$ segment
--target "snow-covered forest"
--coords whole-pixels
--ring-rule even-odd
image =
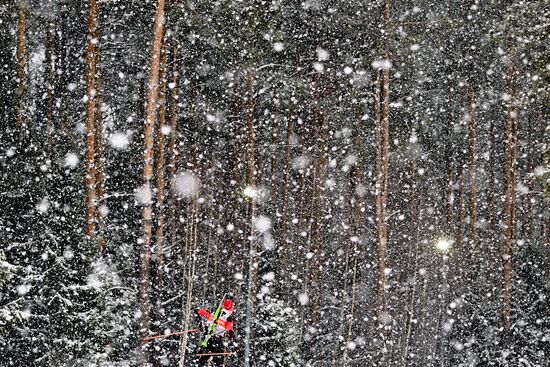
[[[0,366],[140,366],[511,366],[550,366],[550,5],[549,0],[209,0],[1,0],[0,15]],[[234,337],[224,336],[223,355],[209,361],[196,361],[206,331],[197,309],[214,312],[223,299],[234,299]]]

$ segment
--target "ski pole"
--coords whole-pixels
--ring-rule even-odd
[[[193,354],[193,356],[214,356],[231,355],[235,355],[238,353],[236,352],[221,352],[219,353],[207,353]]]
[[[188,329],[190,330],[186,330],[178,332],[166,334],[162,334],[150,336],[143,339],[145,342],[155,339],[168,337],[170,336],[179,335],[183,334],[188,333],[199,331],[199,329]]]

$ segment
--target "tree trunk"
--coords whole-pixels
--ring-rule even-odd
[[[497,188],[496,172],[497,168],[493,166],[490,170],[489,175],[488,195],[489,197],[488,209],[489,229],[488,249],[489,257],[489,266],[487,266],[487,272],[489,281],[492,289],[497,289],[500,282],[499,267],[500,269],[500,250],[498,249],[499,225],[499,221],[500,201],[501,197]],[[497,156],[497,149],[498,149],[495,136],[495,121],[491,120],[490,125],[490,159],[495,160]]]
[[[506,84],[508,99],[506,106],[506,121],[504,143],[504,172],[503,179],[504,193],[503,216],[504,230],[503,257],[503,317],[504,333],[506,337],[509,333],[510,328],[511,298],[511,287],[512,267],[511,263],[512,249],[512,244],[514,232],[514,215],[515,183],[515,176],[514,172],[516,145],[516,114],[513,103],[513,73],[514,73],[511,50],[511,42],[510,40],[508,52]]]
[[[251,336],[252,320],[254,313],[254,301],[255,297],[254,293],[257,268],[256,257],[256,245],[253,221],[255,217],[256,204],[255,203],[255,177],[256,173],[255,164],[255,143],[254,120],[254,103],[253,74],[250,68],[247,71],[247,143],[247,187],[252,190],[251,195],[248,199],[249,211],[251,221],[250,225],[249,252],[248,282],[247,287],[246,318],[245,337],[244,366],[247,367],[251,365]]]
[[[185,244],[185,252],[182,257],[184,260],[183,279],[183,283],[186,290],[185,296],[182,307],[183,311],[183,321],[182,330],[188,330],[190,326],[191,322],[192,306],[194,285],[196,269],[197,251],[197,230],[198,208],[198,203],[196,198],[192,198],[188,206],[187,225]],[[180,340],[180,354],[179,367],[184,367],[187,350],[188,337],[188,333],[184,333]]]
[[[140,347],[139,360],[138,365],[143,367],[148,365],[148,353],[144,339],[149,334],[150,324],[149,316],[150,310],[150,250],[152,230],[152,202],[151,183],[153,172],[153,147],[154,129],[156,114],[156,107],[158,92],[159,70],[161,47],[164,30],[164,0],[158,0],[154,24],[153,33],[152,46],[147,95],[146,119],[144,129],[144,146],[143,185],[140,190],[143,195],[142,230],[142,236],[140,240],[140,266],[138,298],[139,310],[139,318],[138,323],[139,327]]]
[[[389,62],[390,57],[388,36],[389,30],[390,4],[390,0],[385,0],[384,4],[383,23],[383,33],[384,57],[385,59],[381,68],[377,70],[375,104],[376,136],[376,191],[375,204],[378,247],[378,276],[376,293],[377,317],[377,323],[380,325],[385,308],[385,257],[388,238],[386,214],[389,160],[388,161],[389,117],[389,95],[390,91],[389,82]]]
[[[407,314],[405,330],[405,340],[403,344],[402,360],[404,364],[402,365],[406,366],[409,359],[410,342],[413,328],[415,313],[418,272],[419,268],[419,249],[418,228],[415,224],[419,222],[419,208],[417,184],[417,169],[416,160],[411,161],[410,178],[410,199],[411,223],[413,223],[412,232],[410,239],[415,245],[414,254],[413,277],[411,294],[409,304],[407,308]]]
[[[287,234],[289,215],[288,217],[289,195],[289,188],[290,156],[291,150],[290,143],[290,139],[292,132],[292,113],[287,118],[285,141],[284,142],[284,161],[282,182],[283,188],[282,197],[281,220],[280,234],[281,238],[279,251],[282,256],[282,263],[285,270],[291,270],[287,268],[287,263],[289,255],[287,247]],[[288,281],[284,283],[288,285]]]
[[[54,44],[53,40],[55,28],[53,22],[48,22],[46,34],[45,65],[44,75],[46,87],[46,135],[47,133],[46,142],[46,157],[50,158],[52,149],[53,122],[54,100],[53,96],[54,94],[54,67],[53,62]]]
[[[377,274],[376,291],[376,310],[377,322],[379,324],[384,307],[384,290],[385,276],[384,272],[385,266],[385,256],[386,244],[385,239],[383,242],[384,227],[382,203],[383,188],[382,157],[381,147],[383,143],[382,139],[381,98],[381,83],[382,75],[381,70],[376,70],[375,93],[374,99],[375,103],[375,182],[375,218],[378,250],[377,255],[377,266],[378,270]]]
[[[447,228],[448,234],[453,240],[455,235],[455,228],[454,205],[454,191],[453,184],[454,186],[453,173],[453,163],[454,159],[451,150],[448,150],[446,155],[447,185],[446,210],[446,214]]]
[[[327,160],[327,151],[326,146],[328,130],[327,123],[324,111],[317,111],[316,117],[318,121],[317,134],[317,154],[314,172],[314,177],[315,181],[313,195],[314,208],[311,226],[312,250],[313,256],[312,269],[311,273],[312,277],[311,286],[317,291],[310,297],[312,306],[311,313],[313,326],[317,323],[318,315],[317,309],[322,292],[320,288],[322,283],[321,279],[322,275],[321,269],[323,258],[323,253],[322,248],[323,242],[323,238],[321,230],[322,226],[323,208],[323,202],[326,177],[325,172]]]
[[[470,127],[469,148],[469,170],[470,192],[470,237],[468,254],[469,252],[469,264],[475,275],[475,268],[474,263],[476,262],[477,252],[477,184],[476,175],[477,155],[476,151],[477,127],[475,92],[472,86],[469,86],[468,95],[468,107]],[[470,279],[472,282],[474,279]]]
[[[168,179],[170,183],[170,189],[168,194],[167,213],[167,218],[169,229],[169,245],[172,249],[176,243],[177,218],[176,217],[176,198],[174,185],[177,168],[178,149],[177,145],[178,129],[177,123],[178,119],[177,110],[178,112],[178,84],[179,70],[178,55],[179,51],[177,43],[173,45],[172,54],[172,79],[170,93],[170,107],[169,111],[170,131],[170,137],[168,143],[169,162],[167,167]]]
[[[101,75],[99,70],[100,60],[100,52],[98,48],[95,53],[97,70],[95,77],[96,109],[94,132],[95,137],[94,140],[96,180],[96,189],[95,193],[96,197],[96,206],[95,210],[96,222],[98,227],[97,232],[99,252],[100,255],[104,253],[106,244],[105,235],[105,218],[108,212],[105,200],[105,178],[106,180],[105,169],[104,143],[103,134],[102,104],[101,83]]]
[[[465,247],[465,237],[466,227],[465,220],[466,206],[465,177],[465,170],[463,167],[460,174],[459,193],[460,197],[459,202],[459,219],[457,241],[457,257],[456,261],[457,271],[458,277],[457,282],[459,289],[463,290],[467,282],[464,278],[465,257],[464,253],[468,250]]]
[[[162,289],[164,266],[164,242],[165,196],[165,177],[164,173],[165,167],[165,135],[163,129],[165,122],[166,113],[167,57],[166,39],[163,43],[161,53],[160,74],[159,106],[157,130],[156,135],[157,137],[156,142],[157,144],[155,165],[156,183],[156,213],[157,217],[156,230],[156,260],[157,264],[155,286],[157,290],[156,295],[156,300],[157,310],[160,309]]]
[[[95,132],[97,113],[97,87],[96,83],[97,75],[97,57],[98,49],[97,45],[99,41],[98,34],[98,8],[96,0],[88,0],[88,28],[86,54],[86,137],[85,142],[86,148],[85,155],[86,177],[86,224],[85,233],[90,239],[95,237],[96,212],[95,192],[96,188],[95,141],[96,137]]]
[[[357,162],[356,165],[352,166],[349,173],[350,183],[350,222],[351,243],[353,244],[349,258],[353,265],[351,271],[351,297],[349,307],[349,311],[345,319],[341,321],[347,325],[347,329],[344,341],[344,351],[342,361],[342,366],[347,366],[348,352],[353,330],[353,325],[355,324],[356,290],[359,252],[358,245],[361,244],[360,236],[361,204],[357,189],[360,182],[361,174]],[[354,135],[355,139],[356,141],[358,135]],[[354,142],[355,147],[357,147],[357,142]],[[348,292],[344,290],[346,297]],[[347,280],[348,274],[345,275]],[[343,287],[346,288],[347,284]]]
[[[21,6],[18,10],[17,31],[16,59],[17,67],[17,82],[18,80],[17,97],[16,122],[16,127],[18,131],[20,142],[24,134],[24,108],[25,82],[26,50],[26,17],[25,10]]]

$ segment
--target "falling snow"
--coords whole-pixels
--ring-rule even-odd
[[[45,366],[123,367],[199,366],[339,366],[506,366],[547,367],[550,360],[550,53],[548,49],[550,14],[547,1],[367,1],[345,0],[110,1],[20,0],[0,4],[0,367]]]

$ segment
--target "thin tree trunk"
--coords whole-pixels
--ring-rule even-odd
[[[458,253],[456,266],[458,267],[457,271],[459,288],[463,290],[466,284],[466,280],[464,278],[465,255],[464,254],[467,250],[465,247],[465,233],[466,229],[465,220],[466,206],[465,177],[465,171],[463,167],[460,176],[459,191],[460,195],[459,206],[459,220],[457,242],[458,246],[457,253]]]
[[[498,241],[497,239],[499,231],[498,226],[499,222],[500,196],[497,190],[497,184],[495,176],[496,172],[496,167],[492,166],[490,170],[489,175],[488,195],[490,199],[488,205],[489,232],[488,247],[490,264],[487,268],[488,276],[490,280],[491,288],[494,293],[497,293],[498,285],[500,282],[499,270],[500,266],[499,262],[500,252],[497,245]],[[494,161],[496,159],[497,151],[497,146],[495,136],[495,121],[491,120],[490,133],[490,159]]]
[[[255,216],[256,205],[254,196],[248,198],[249,212],[251,221],[250,225],[249,252],[248,283],[247,287],[246,318],[245,337],[244,366],[247,367],[251,365],[251,343],[252,321],[254,313],[254,293],[257,268],[256,259],[256,245],[253,221]],[[255,143],[254,120],[254,101],[253,78],[252,70],[249,68],[247,71],[247,130],[247,160],[248,164],[247,169],[247,187],[255,191],[256,174],[255,163]]]
[[[389,128],[387,110],[388,98],[387,94],[389,90],[386,77],[384,77],[384,102],[382,105],[382,118],[378,127],[378,145],[377,150],[378,157],[377,161],[376,190],[376,197],[375,201],[378,244],[378,271],[377,294],[377,321],[381,322],[381,317],[385,310],[385,255],[388,238],[387,233],[386,209],[387,201],[388,160],[388,133]]]
[[[232,124],[233,128],[231,132],[235,140],[235,144],[231,150],[231,158],[228,160],[233,164],[227,171],[227,183],[228,189],[224,190],[225,200],[228,203],[226,211],[227,221],[237,228],[241,225],[240,218],[242,219],[240,198],[241,192],[237,191],[242,188],[243,183],[242,174],[243,166],[241,157],[242,151],[242,145],[245,145],[243,132],[246,128],[246,124],[242,124],[243,112],[243,103],[246,87],[241,73],[237,73],[234,78],[235,82],[233,90],[234,97],[232,105]],[[244,269],[241,265],[242,259],[242,255],[239,244],[240,240],[237,231],[229,231],[229,247],[232,249],[229,251],[227,265],[233,267],[236,274],[244,274]],[[231,277],[229,287],[235,290],[234,298],[238,295],[243,295],[242,290],[242,281],[235,277]]]
[[[402,356],[402,360],[405,366],[409,358],[409,353],[410,343],[413,325],[413,320],[415,313],[416,292],[419,257],[419,249],[418,230],[416,225],[419,221],[418,194],[417,187],[417,169],[416,162],[414,159],[411,165],[411,179],[410,198],[411,218],[412,228],[411,241],[415,243],[414,258],[414,272],[412,285],[412,289],[409,306],[407,311],[406,332]]]
[[[220,250],[220,240],[217,236],[213,240],[214,247],[213,251],[214,253],[212,277],[214,279],[218,279],[218,274],[221,255]],[[217,299],[217,292],[218,288],[217,286],[217,282],[213,282],[211,295],[212,299]],[[215,211],[215,220],[216,226],[214,226],[219,228],[220,224],[220,211]]]
[[[99,41],[98,34],[98,8],[96,0],[88,0],[88,28],[86,54],[86,61],[87,65],[86,74],[86,137],[85,142],[86,148],[85,155],[86,177],[86,223],[85,234],[90,238],[95,238],[96,210],[96,204],[95,197],[96,191],[95,138],[96,140],[95,132],[97,113],[97,87],[96,83],[97,75],[97,57],[98,49],[97,45]]]
[[[45,68],[45,73],[46,91],[47,95],[46,100],[46,135],[47,133],[46,142],[46,157],[50,158],[52,150],[53,121],[54,101],[53,95],[54,93],[54,67],[53,62],[54,44],[53,40],[54,26],[53,22],[48,22],[48,28],[46,32]]]
[[[512,266],[511,262],[512,250],[512,244],[514,232],[514,210],[515,184],[514,163],[516,147],[515,127],[516,121],[515,110],[513,104],[513,73],[514,73],[511,50],[511,42],[510,40],[508,51],[506,85],[508,97],[506,108],[506,120],[504,144],[504,174],[503,178],[504,192],[503,219],[504,226],[503,261],[503,317],[504,333],[506,337],[510,331],[511,295],[511,288]]]
[[[454,191],[453,184],[454,186],[453,175],[453,153],[449,150],[446,155],[447,175],[447,198],[446,202],[447,208],[446,212],[447,226],[448,233],[454,240],[455,230],[454,204]]]
[[[96,165],[96,199],[99,206],[96,211],[96,217],[98,228],[98,238],[99,254],[103,254],[105,251],[106,242],[105,235],[105,218],[108,212],[107,205],[105,201],[105,181],[106,177],[105,172],[105,165],[104,146],[102,117],[101,108],[98,108],[96,116],[95,133],[95,147],[96,153],[95,157]],[[101,101],[101,96],[99,90],[99,77],[98,79],[98,102]]]
[[[470,120],[469,154],[469,170],[470,192],[470,225],[469,258],[469,266],[471,266],[475,275],[475,267],[473,266],[477,255],[477,183],[476,176],[477,154],[476,150],[477,148],[477,124],[476,109],[475,92],[472,86],[469,86],[468,95],[468,108]]]
[[[94,140],[96,180],[96,189],[95,193],[96,197],[96,207],[95,209],[96,221],[98,228],[97,232],[99,252],[100,255],[104,253],[106,244],[105,233],[105,218],[108,212],[105,200],[105,182],[106,178],[105,171],[104,141],[103,136],[103,120],[101,104],[102,104],[101,83],[101,77],[99,69],[100,61],[100,50],[97,48],[95,53],[97,70],[95,77],[96,109],[94,132],[95,138]]]
[[[156,135],[157,137],[156,142],[157,144],[155,165],[156,183],[156,213],[157,217],[156,230],[156,258],[157,264],[155,286],[157,290],[156,295],[157,312],[160,308],[162,291],[164,266],[164,230],[165,208],[164,202],[165,200],[165,177],[164,173],[165,167],[165,138],[164,129],[166,113],[167,57],[166,39],[163,43],[161,52],[160,73],[160,81],[158,123]]]
[[[312,252],[314,256],[312,261],[313,266],[311,272],[312,280],[311,282],[312,288],[317,291],[310,297],[312,306],[311,311],[311,321],[313,325],[317,325],[317,310],[322,291],[320,287],[322,283],[321,278],[322,274],[321,269],[323,254],[322,248],[323,238],[321,234],[323,207],[323,197],[325,177],[325,169],[327,161],[326,143],[327,139],[327,127],[325,115],[323,111],[318,111],[317,116],[318,124],[317,128],[318,134],[317,143],[317,151],[316,166],[314,170],[314,181],[313,199],[314,205],[313,216],[313,220],[311,224]]]
[[[384,306],[384,294],[385,276],[384,272],[385,266],[385,256],[386,242],[383,241],[384,227],[382,204],[383,186],[382,159],[381,155],[382,139],[381,97],[381,84],[382,74],[380,70],[377,70],[375,84],[375,131],[375,192],[375,218],[378,250],[377,257],[378,270],[377,274],[376,291],[376,310],[377,322],[379,325]]]
[[[318,150],[317,145],[319,121],[317,117],[316,108],[314,103],[314,108],[312,113],[310,134],[306,135],[309,139],[309,142],[304,136],[304,153],[313,150],[312,158],[316,161],[311,166],[311,179],[309,183],[305,177],[310,176],[309,172],[304,172],[302,176],[302,183],[301,188],[304,193],[302,203],[302,211],[301,216],[308,219],[302,219],[306,227],[305,231],[307,235],[305,247],[306,253],[306,257],[303,274],[302,294],[307,296],[308,303],[313,303],[313,291],[309,292],[310,286],[314,289],[313,281],[314,277],[312,273],[314,259],[313,242],[314,223],[317,215],[317,208],[318,170]],[[305,304],[301,309],[301,336],[300,340],[302,340],[303,330],[313,323],[312,310],[312,305],[308,312]],[[304,125],[304,135],[308,132]],[[309,166],[306,170],[310,170]]]
[[[289,215],[288,217],[289,195],[289,182],[290,160],[291,147],[290,146],[290,137],[292,133],[292,113],[287,118],[284,152],[283,182],[282,183],[283,187],[281,217],[281,236],[280,251],[283,259],[282,263],[286,270],[288,265],[287,263],[289,254],[287,247],[287,234]],[[289,281],[284,283],[288,285]]]
[[[377,136],[376,181],[376,194],[375,203],[378,245],[378,277],[376,295],[377,313],[377,322],[380,326],[385,309],[385,257],[388,238],[386,214],[387,199],[388,193],[388,171],[389,167],[388,150],[389,146],[388,142],[389,138],[389,95],[390,91],[389,82],[389,66],[390,58],[388,33],[389,33],[390,0],[385,0],[384,4],[383,23],[383,31],[384,59],[382,71],[378,70],[376,86],[376,92],[375,103],[378,107],[376,111]],[[382,78],[382,85],[379,83]]]
[[[24,134],[24,106],[25,84],[26,48],[26,16],[25,11],[21,6],[18,10],[17,31],[16,59],[17,67],[17,79],[18,83],[17,92],[16,126],[19,134],[19,140],[21,141]]]
[[[273,119],[271,123],[276,131],[273,137],[271,148],[272,150],[272,158],[270,164],[270,172],[268,177],[263,178],[265,181],[265,186],[270,188],[270,201],[271,211],[276,214],[279,213],[279,200],[280,194],[279,190],[281,179],[279,179],[280,163],[280,159],[278,143],[278,136],[282,135],[280,125],[282,125],[280,119],[281,117],[277,115],[278,104],[275,101],[277,96],[273,96],[271,106],[272,110],[270,112]]]
[[[342,365],[346,367],[347,359],[347,342],[344,336],[345,329],[347,325],[347,319],[346,312],[348,309],[347,291],[348,285],[349,269],[349,265],[353,262],[350,258],[350,253],[355,250],[350,249],[350,241],[346,241],[346,248],[344,261],[343,284],[341,291],[342,297],[342,301],[340,307],[340,313],[339,317],[340,325],[338,329],[337,337],[334,338],[334,346],[332,356],[332,365],[335,366],[338,364],[336,360],[339,356],[338,352],[342,339],[344,342],[343,346],[344,350],[342,358]],[[353,226],[354,200],[355,200],[354,193],[355,182],[353,173],[356,168],[352,166],[350,170],[349,195],[350,195],[349,203],[350,214],[350,222],[351,236],[355,235]],[[352,248],[356,248],[355,243]]]
[[[350,172],[350,192],[351,197],[350,201],[351,217],[351,232],[352,236],[351,240],[353,244],[351,252],[351,262],[353,263],[351,285],[351,297],[350,301],[349,312],[346,316],[346,320],[342,320],[347,326],[347,330],[344,342],[344,352],[342,360],[342,365],[347,367],[347,363],[349,348],[349,344],[351,340],[355,319],[354,317],[356,304],[356,289],[359,253],[358,248],[358,244],[360,244],[360,216],[361,210],[360,197],[357,192],[357,189],[360,182],[360,172],[357,164],[351,167]],[[357,142],[355,142],[355,146],[357,147]],[[356,140],[357,139],[357,135],[355,135]]]
[[[191,315],[196,268],[197,252],[197,229],[198,207],[197,199],[193,198],[188,206],[188,221],[185,244],[186,250],[183,257],[184,259],[183,279],[186,290],[186,296],[183,303],[183,323],[182,330],[188,330],[191,323]],[[179,367],[184,367],[187,350],[188,334],[186,333],[182,335],[180,342],[180,352]]]
[[[144,199],[142,217],[142,232],[140,254],[140,266],[138,298],[139,310],[139,318],[138,322],[139,328],[140,346],[138,365],[142,367],[147,366],[149,357],[146,343],[144,342],[144,338],[149,335],[150,323],[149,317],[150,309],[150,250],[152,230],[152,202],[151,183],[153,172],[153,145],[154,129],[156,114],[156,107],[158,92],[160,56],[162,40],[164,32],[164,0],[158,0],[154,24],[153,33],[149,80],[148,85],[147,96],[146,119],[144,129],[144,146],[143,185],[141,189]]]
[[[522,207],[523,214],[522,227],[522,232],[520,236],[527,239],[531,242],[533,233],[534,223],[532,212],[534,208],[532,204],[534,185],[533,179],[527,176],[526,178],[527,182],[528,191],[524,196]],[[534,172],[536,167],[535,160],[536,140],[533,127],[533,118],[529,114],[528,119],[527,130],[525,139],[532,143],[527,147],[525,147],[526,162],[527,167],[527,172]]]
[[[175,43],[172,52],[172,77],[170,93],[170,107],[169,111],[170,131],[170,137],[168,143],[169,161],[167,169],[168,177],[170,184],[170,189],[168,194],[167,213],[167,218],[169,229],[170,242],[169,244],[171,248],[174,248],[176,244],[176,225],[177,221],[176,216],[176,198],[174,185],[177,168],[177,163],[178,151],[177,144],[178,128],[177,124],[178,118],[177,114],[178,108],[178,88],[179,66],[178,59],[179,49],[177,43]]]

